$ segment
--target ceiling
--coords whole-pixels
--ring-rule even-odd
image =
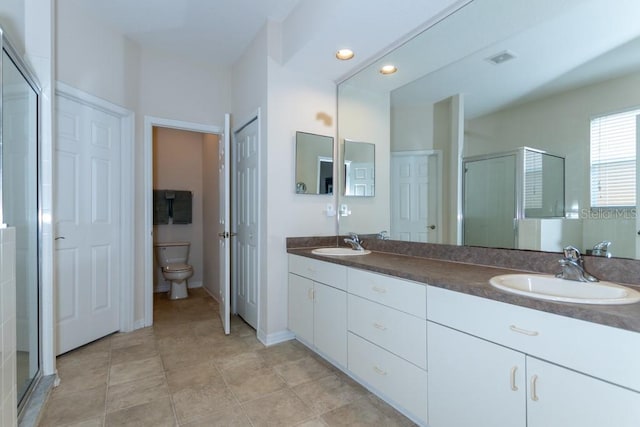
[[[470,0],[430,0],[426,2],[411,0],[396,0],[392,2],[372,2],[368,0],[98,0],[57,0],[71,3],[85,13],[132,40],[144,49],[167,51],[193,61],[222,66],[231,66],[243,53],[268,20],[280,24],[283,50],[281,62],[294,69],[334,80],[340,80],[382,53],[399,40]],[[339,61],[334,58],[336,50],[347,46],[355,50],[356,56],[352,61]]]
[[[521,102],[626,73],[640,68],[640,57],[637,53],[640,42],[640,28],[637,24],[637,17],[640,12],[640,3],[634,0],[621,0],[611,9],[609,0],[537,0],[533,3],[524,1],[476,0],[448,19],[440,23],[359,73],[348,82],[363,89],[385,93],[391,92],[394,106],[414,106],[432,104],[459,92],[465,95],[465,116],[471,118],[494,111],[516,102]],[[500,65],[491,64],[486,58],[505,51],[512,52],[516,58]],[[394,76],[381,76],[377,69],[385,62],[393,62],[400,68]]]

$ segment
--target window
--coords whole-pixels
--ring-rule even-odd
[[[591,150],[590,160],[591,176],[591,208],[623,207],[636,207],[636,201],[636,118],[640,113],[640,109],[593,118],[591,122],[590,144]]]

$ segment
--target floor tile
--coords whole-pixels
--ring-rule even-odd
[[[369,392],[361,386],[352,381],[348,381],[336,375],[332,375],[317,380],[301,384],[293,388],[294,392],[308,405],[312,408],[315,414],[321,414],[345,405],[367,396]]]
[[[119,384],[142,379],[159,374],[159,373],[163,372],[163,367],[162,362],[159,356],[155,356],[150,358],[132,361],[126,363],[114,364],[111,366],[109,374],[109,385],[112,386]]]
[[[85,420],[94,419],[99,416],[104,414],[105,403],[106,385],[83,391],[56,395],[50,398],[45,407],[43,417],[40,426],[44,427],[49,426],[61,426],[80,422]]]
[[[321,419],[330,427],[346,426],[355,427],[383,426],[390,427],[397,427],[414,425],[407,419],[396,415],[395,413],[383,411],[371,400],[367,396],[356,401],[340,407],[321,416]]]
[[[242,366],[239,366],[223,371],[223,377],[230,388],[240,401],[244,402],[258,398],[286,387],[284,380],[271,368],[246,369]]]
[[[333,371],[328,368],[317,360],[309,356],[292,362],[288,362],[274,366],[274,370],[285,380],[287,384],[291,387],[310,381],[333,375]]]
[[[111,350],[111,364],[113,365],[128,362],[132,362],[143,359],[147,359],[157,355],[158,353],[155,341],[152,337],[148,337],[146,341],[124,347]]]
[[[107,394],[107,412],[110,412],[151,402],[168,396],[169,392],[165,377],[160,372],[158,376],[137,380],[115,385],[109,387]]]
[[[186,427],[251,427],[251,424],[247,416],[240,407],[235,406],[213,413],[206,417],[184,424],[180,424]]]
[[[105,427],[123,426],[138,427],[168,427],[175,426],[176,423],[170,399],[168,397],[162,399],[156,400],[143,404],[112,412],[106,414]]]
[[[172,394],[172,398],[174,405],[177,418],[180,423],[188,422],[195,419],[198,419],[222,410],[238,406],[238,401],[230,390],[221,379],[208,385],[202,386],[196,386],[184,388]]]
[[[263,426],[293,426],[309,418],[310,409],[289,389],[285,389],[271,394],[262,398],[243,404],[245,410],[254,427]]]

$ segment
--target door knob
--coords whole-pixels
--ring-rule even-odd
[[[436,225],[429,225],[428,228],[432,230],[435,230],[436,229]]]

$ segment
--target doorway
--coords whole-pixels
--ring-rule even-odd
[[[159,132],[169,139],[179,135],[200,135],[201,140],[200,151],[201,155],[217,161],[217,143],[225,131],[222,127],[171,120],[146,116],[145,120],[144,137],[145,141],[144,158],[145,229],[149,231],[144,242],[144,255],[145,259],[144,276],[144,323],[136,327],[152,326],[153,322],[153,290],[166,290],[162,288],[156,289],[156,285],[164,285],[163,280],[157,280],[156,264],[153,246],[154,240],[154,230],[161,239],[195,241],[193,236],[198,236],[198,241],[190,251],[189,264],[194,266],[194,275],[190,280],[191,284],[197,286],[203,285],[215,298],[219,298],[215,286],[219,285],[215,267],[218,263],[217,248],[217,237],[205,238],[210,234],[216,235],[215,227],[217,220],[218,207],[215,202],[216,198],[210,194],[205,198],[202,191],[217,194],[217,183],[213,182],[217,174],[217,162],[206,168],[201,164],[200,173],[201,189],[194,196],[194,220],[196,210],[201,212],[199,219],[200,228],[191,224],[164,226],[169,228],[159,231],[153,224],[153,209],[152,194],[154,187],[154,177],[163,176],[159,164],[155,165],[154,152],[154,138]],[[206,221],[202,221],[205,212],[208,217],[215,216],[214,220],[205,226]],[[177,186],[190,186],[185,183]],[[159,186],[168,181],[161,181]],[[178,189],[189,190],[187,187]]]

